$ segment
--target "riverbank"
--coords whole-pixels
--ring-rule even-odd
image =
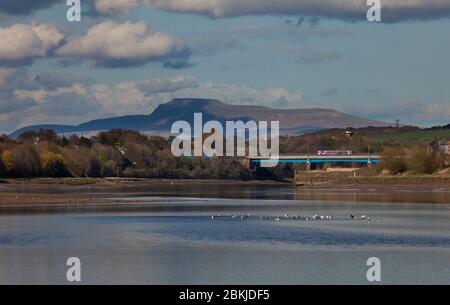
[[[295,183],[298,188],[317,190],[329,189],[339,189],[343,190],[350,189],[357,189],[361,191],[371,190],[384,191],[396,191],[400,190],[409,191],[428,191],[432,192],[441,191],[446,191],[450,192],[450,176],[434,175],[419,175],[397,176],[362,176],[358,177],[338,176],[325,176],[321,175],[315,176],[301,176],[297,175]]]
[[[128,200],[104,198],[97,198],[93,196],[89,197],[86,197],[82,195],[74,195],[66,196],[46,194],[35,194],[13,193],[0,193],[0,208],[14,207],[37,206],[86,206],[91,205],[95,206],[106,205],[122,205],[127,204],[127,205],[147,203],[149,204],[164,203],[171,203],[171,200],[147,200],[143,201],[139,200]]]
[[[210,179],[206,180],[184,179],[161,179],[127,178],[32,178],[28,179],[0,179],[0,186],[9,185],[62,185],[85,186],[94,185],[107,187],[111,186],[144,185],[142,186],[153,184],[222,184],[257,185],[265,184],[269,185],[286,183],[286,182],[267,180],[250,180],[246,181],[240,180],[216,180]]]
[[[124,205],[131,206],[134,204],[171,203],[175,201],[171,200],[130,200],[122,198],[123,194],[139,192],[145,192],[145,190],[152,187],[161,186],[181,188],[189,188],[193,186],[202,188],[208,185],[216,187],[221,185],[242,187],[283,185],[287,183],[272,181],[246,181],[224,180],[182,180],[160,179],[139,179],[117,178],[34,178],[32,179],[2,179],[0,185],[0,207],[17,206],[58,206],[115,205]]]
[[[31,179],[7,180],[0,184],[0,208],[15,207],[63,206],[72,207],[87,207],[91,206],[110,207],[125,206],[129,208],[160,203],[174,203],[179,201],[173,198],[203,198],[258,199],[289,200],[351,200],[389,202],[450,203],[450,177],[436,176],[394,176],[336,177],[317,175],[312,177],[310,172],[308,181],[304,176],[301,184],[297,179],[296,188],[293,182],[255,181],[191,180],[160,180],[138,179]]]

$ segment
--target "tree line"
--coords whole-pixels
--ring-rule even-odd
[[[0,137],[0,178],[23,178],[46,177],[52,178],[75,177],[91,177],[95,178],[108,177],[178,179],[219,179],[248,180],[252,178],[277,180],[293,177],[295,170],[301,169],[302,165],[281,164],[273,169],[260,168],[252,172],[242,159],[226,157],[205,158],[201,157],[174,157],[171,152],[171,140],[155,136],[148,136],[135,131],[116,129],[100,133],[90,138],[74,135],[69,137],[59,136],[52,130],[23,132],[18,139],[12,139],[4,135]],[[390,142],[386,143],[370,142],[356,131],[350,137],[342,130],[329,130],[298,136],[284,136],[280,138],[280,154],[293,154],[310,152],[312,156],[319,150],[351,150],[355,153],[373,153],[382,154],[384,160],[373,169],[375,173],[402,174],[408,173],[417,174],[432,174],[449,167],[449,155],[440,152],[437,143],[410,143]],[[334,166],[325,164],[320,167]]]
[[[64,136],[59,136],[52,130],[44,130],[25,132],[16,140],[5,136],[0,136],[0,177],[9,178],[23,178],[46,177],[58,178],[67,177],[90,177],[95,178],[104,177],[149,178],[182,179],[231,179],[246,180],[250,178],[250,172],[238,159],[228,158],[216,158],[210,159],[200,158],[174,157],[171,152],[170,141],[160,137],[144,135],[134,131],[116,129],[106,132],[102,132],[95,136],[90,138],[74,135],[68,138]]]

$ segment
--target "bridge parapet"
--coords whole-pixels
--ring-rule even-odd
[[[296,155],[284,156],[262,157],[252,157],[248,158],[251,166],[258,166],[262,163],[268,162],[272,162],[276,161],[281,164],[306,164],[309,168],[311,164],[330,163],[339,163],[343,164],[348,163],[357,163],[366,164],[370,166],[383,160],[381,155],[363,154],[358,154],[356,155],[335,156],[313,155]]]

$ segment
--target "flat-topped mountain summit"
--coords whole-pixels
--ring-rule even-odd
[[[282,134],[296,135],[310,131],[335,128],[345,128],[349,127],[358,128],[372,126],[377,127],[386,126],[390,124],[358,117],[330,109],[313,108],[297,109],[276,109],[262,106],[240,105],[227,104],[217,100],[205,99],[188,98],[184,99],[175,99],[159,106],[150,115],[132,115],[95,120],[80,124],[76,126],[51,124],[30,126],[24,127],[12,133],[11,137],[18,137],[22,132],[43,129],[53,129],[57,133],[84,133],[108,130],[115,128],[134,130],[142,132],[169,132],[174,121],[183,120],[193,123],[194,113],[202,112],[204,121],[215,120],[222,122],[240,120],[247,121],[251,120],[258,121],[279,121]]]

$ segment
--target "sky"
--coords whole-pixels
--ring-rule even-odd
[[[82,22],[69,22],[66,17],[68,7],[65,0],[0,0],[0,133],[9,133],[23,126],[46,123],[77,124],[93,119],[132,114],[150,114],[158,105],[180,97],[212,98],[234,104],[260,105],[283,109],[302,108],[330,108],[368,118],[388,122],[400,119],[402,124],[411,124],[425,127],[450,123],[450,0],[382,0],[382,22],[368,22],[366,16],[368,6],[364,0],[82,0]]]

